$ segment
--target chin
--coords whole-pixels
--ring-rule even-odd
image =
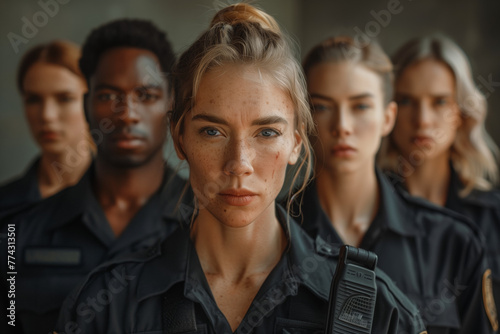
[[[38,143],[39,146],[42,152],[55,155],[59,155],[65,153],[65,147],[68,146],[68,145],[58,141],[53,141],[55,142],[46,142]]]
[[[235,207],[223,205],[217,205],[216,203],[215,207],[207,208],[211,215],[213,215],[223,226],[231,228],[243,228],[250,225],[261,217],[266,211],[267,207],[263,209],[259,204],[259,207],[252,206],[239,207]]]
[[[350,173],[357,171],[360,167],[359,164],[354,161],[350,160],[340,160],[334,159],[336,160],[330,161],[326,164],[324,168],[337,174],[341,174]]]
[[[105,159],[107,160],[109,164],[115,167],[122,168],[136,168],[140,167],[144,165],[150,160],[140,156],[134,156],[130,155],[124,156],[110,156],[108,155]]]

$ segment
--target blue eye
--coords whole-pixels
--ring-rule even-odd
[[[279,136],[280,134],[277,130],[271,129],[265,129],[261,131],[260,134],[263,137],[269,138],[272,137]]]
[[[322,104],[313,104],[312,106],[312,110],[315,112],[322,112],[328,110],[328,107]]]
[[[58,98],[59,102],[64,103],[68,103],[73,101],[77,99],[76,98],[72,96],[64,95],[66,96],[61,96]]]
[[[435,100],[435,104],[438,106],[443,106],[447,104],[449,102],[444,98],[438,98]]]
[[[365,110],[371,108],[371,106],[367,104],[362,103],[358,103],[360,104],[355,105],[355,109],[360,110]]]
[[[214,137],[220,134],[221,133],[217,130],[212,128],[204,128],[206,129],[202,129],[202,132],[211,137]]]

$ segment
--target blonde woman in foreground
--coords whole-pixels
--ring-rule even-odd
[[[315,333],[324,331],[327,315],[329,289],[335,267],[331,248],[325,256],[319,255],[315,244],[275,201],[283,185],[288,165],[300,164],[310,171],[310,151],[308,136],[312,123],[307,103],[305,86],[300,68],[275,20],[265,13],[247,4],[235,4],[220,10],[215,16],[209,28],[182,55],[174,71],[175,103],[170,120],[173,139],[179,157],[187,161],[190,169],[190,181],[197,200],[195,216],[158,247],[116,265],[104,266],[94,272],[82,287],[67,300],[56,328],[61,332],[78,329],[85,333],[182,333],[186,332],[207,333]],[[419,333],[424,330],[416,308],[382,273],[377,272],[378,293],[373,333]],[[107,290],[106,302],[96,310],[86,300]],[[116,276],[123,278],[121,288]]]

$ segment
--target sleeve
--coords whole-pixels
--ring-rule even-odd
[[[498,325],[496,310],[492,310],[487,303],[493,298],[491,289],[488,290],[488,283],[492,283],[488,278],[488,264],[486,259],[484,250],[479,241],[471,237],[468,244],[464,249],[462,269],[463,274],[462,282],[457,278],[454,282],[450,282],[457,295],[458,304],[462,322],[460,331],[457,333],[494,333],[493,327],[495,320]]]

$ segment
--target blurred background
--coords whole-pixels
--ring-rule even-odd
[[[311,47],[325,38],[339,32],[362,36],[376,37],[390,55],[408,39],[435,32],[445,33],[453,39],[465,50],[472,64],[474,79],[488,99],[489,113],[486,126],[496,143],[500,145],[500,23],[498,19],[500,12],[500,0],[444,0],[440,1],[426,0],[356,0],[352,1],[314,0],[262,0],[252,2],[276,18],[282,27],[295,39],[300,50],[296,56],[302,59]],[[91,29],[110,20],[127,17],[149,19],[166,32],[176,52],[182,52],[205,29],[216,10],[227,4],[238,1],[185,0],[1,0],[0,5],[0,30],[2,35],[0,46],[0,183],[22,173],[37,154],[37,149],[31,137],[24,117],[21,99],[17,91],[15,81],[17,65],[25,51],[37,44],[56,39],[66,39],[81,44]],[[22,27],[35,21],[40,24],[27,35]],[[176,166],[177,162],[168,144],[165,154],[169,157],[169,163]],[[16,34],[24,39],[17,45],[8,39]]]

